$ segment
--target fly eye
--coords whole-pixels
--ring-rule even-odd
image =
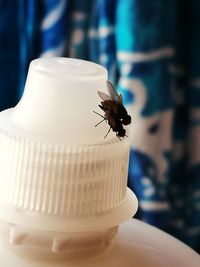
[[[156,124],[151,125],[148,130],[150,134],[155,134],[159,131],[160,127],[159,123],[154,123]]]
[[[131,122],[131,118],[128,114],[126,117],[122,119],[123,124],[125,125],[129,125]]]

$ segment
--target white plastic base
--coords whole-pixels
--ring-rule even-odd
[[[0,266],[5,267],[67,267],[71,266],[92,267],[162,267],[200,267],[200,256],[191,249],[179,241],[167,234],[153,227],[134,219],[133,219],[120,226],[118,234],[113,244],[112,248],[95,258],[80,263],[68,263],[65,261],[56,261],[54,262],[48,258],[43,259],[40,261],[33,259],[27,258],[14,254],[11,251],[1,247],[0,250]]]

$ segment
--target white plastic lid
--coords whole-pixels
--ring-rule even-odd
[[[9,222],[39,229],[57,231],[84,231],[108,228],[121,223],[133,216],[137,209],[137,201],[135,195],[127,187],[128,162],[130,145],[127,137],[121,141],[111,132],[105,140],[104,138],[109,125],[104,122],[98,127],[93,127],[99,120],[97,115],[92,112],[99,109],[100,100],[97,91],[106,91],[107,72],[104,68],[96,64],[78,59],[58,58],[48,58],[31,61],[23,97],[16,107],[0,113],[0,219]]]

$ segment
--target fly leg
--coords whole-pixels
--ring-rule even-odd
[[[111,126],[108,131],[104,137],[104,140],[106,138],[109,133],[111,129]]]
[[[104,119],[100,121],[100,122],[95,125],[95,127],[96,127],[104,121],[106,120],[105,117]]]
[[[106,120],[106,118],[102,115],[95,111],[93,111],[93,112]]]
[[[116,134],[117,138],[121,141],[122,141],[118,134]]]
[[[104,121],[107,121],[105,116],[102,115],[95,111],[93,111],[93,112],[103,118],[103,120],[102,120],[98,123],[94,126],[96,127],[101,123]]]

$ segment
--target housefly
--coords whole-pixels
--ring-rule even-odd
[[[95,127],[99,125],[101,122],[106,121],[109,125],[110,127],[107,133],[104,138],[106,138],[111,129],[115,132],[116,132],[116,136],[121,140],[120,137],[122,137],[126,136],[126,131],[124,128],[125,125],[129,125],[131,122],[131,117],[127,112],[123,104],[123,99],[121,94],[118,94],[115,88],[112,84],[111,82],[107,81],[107,87],[109,95],[103,92],[99,91],[98,90],[98,94],[103,101],[101,101],[101,105],[98,106],[104,111],[104,115],[102,115],[94,111],[97,114],[103,118],[99,123],[95,125]]]

